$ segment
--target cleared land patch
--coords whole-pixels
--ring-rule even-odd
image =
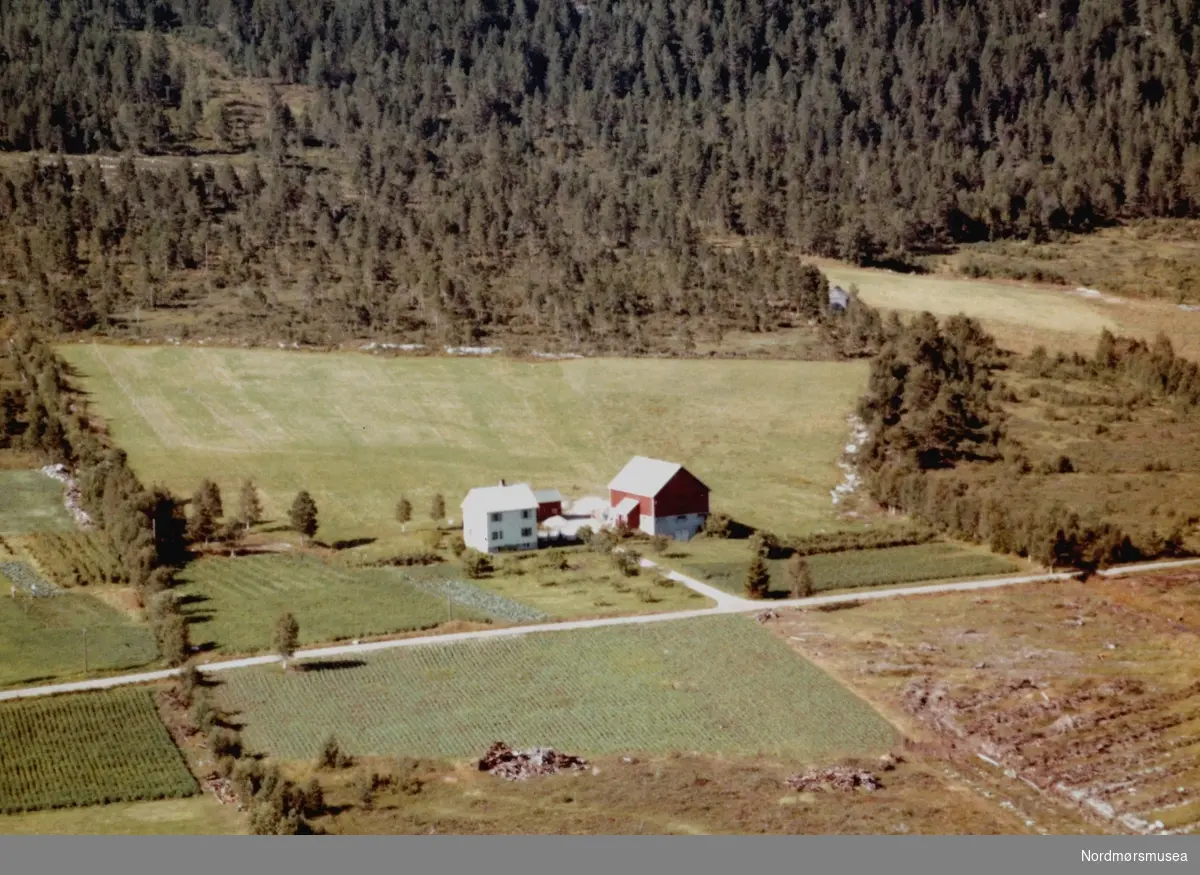
[[[140,689],[127,689],[2,704],[0,708],[0,813],[187,796],[197,793],[197,785],[159,718],[150,693]]]
[[[1161,330],[1171,337],[1178,351],[1193,357],[1200,354],[1200,312],[1183,312],[1172,302],[1125,299],[1116,304],[1073,294],[1071,288],[1012,281],[897,273],[822,261],[817,263],[833,283],[858,286],[863,300],[877,308],[907,312],[928,311],[940,317],[962,313],[979,319],[985,329],[994,335],[1001,346],[1025,353],[1041,343],[1053,353],[1058,351],[1091,353],[1097,338],[1103,327],[1117,333],[1152,339]]]
[[[410,582],[408,569],[376,568],[350,570],[307,556],[276,555],[235,558],[204,558],[188,566],[180,576],[181,586],[177,589],[191,626],[192,643],[200,647],[238,653],[269,649],[273,627],[281,612],[291,612],[299,623],[301,644],[312,644],[431,628],[452,620],[484,620],[492,616],[485,608],[457,602]]]
[[[0,470],[0,537],[42,531],[64,531],[74,529],[74,524],[63,503],[63,491],[60,483],[38,471],[30,470]]]
[[[924,544],[822,554],[806,556],[817,592],[925,581],[956,579],[1016,573],[1021,567],[1010,558],[949,543],[936,542]],[[699,539],[684,545],[673,546],[664,561],[667,565],[676,564],[680,570],[733,594],[743,595],[747,568],[752,558],[747,541]],[[789,586],[785,559],[769,559],[766,563],[771,576],[771,595],[781,597],[787,595]]]
[[[9,578],[0,573],[0,686],[36,683],[82,675],[84,666],[84,631],[86,627],[87,666],[91,672],[107,672],[141,667],[157,660],[156,642],[148,628],[133,622],[128,616],[90,593],[69,592],[47,597],[33,598],[20,593],[14,598],[10,596]]]
[[[1040,788],[1047,798],[1081,810],[1106,827],[1125,832],[1144,832],[1161,820],[1165,830],[1194,832],[1200,824],[1200,689],[1196,680],[1195,657],[1200,636],[1200,574],[1192,571],[1122,578],[1023,585],[986,594],[962,593],[871,603],[843,612],[788,611],[770,628],[907,725],[914,735],[949,741],[968,758],[981,752]]]
[[[594,360],[532,363],[507,359],[383,358],[356,353],[312,354],[252,350],[82,345],[61,347],[60,353],[84,375],[83,385],[141,478],[189,495],[204,477],[214,478],[230,498],[247,476],[262,487],[268,517],[279,522],[298,489],[307,488],[318,503],[322,540],[399,534],[392,512],[401,493],[412,499],[416,519],[425,519],[434,492],[445,494],[450,517],[458,518],[458,503],[470,487],[496,482],[499,477],[560,488],[569,495],[597,494],[633,454],[653,455],[685,463],[713,488],[716,506],[750,523],[798,533],[831,521],[829,490],[842,479],[837,464],[849,428],[845,419],[864,388],[867,368],[864,363],[643,360]]]
[[[468,764],[403,760],[366,759],[353,769],[318,772],[330,813],[316,822],[331,834],[515,834],[685,835],[708,834],[1025,834],[1049,827],[1060,834],[1083,833],[1082,824],[1045,817],[1045,810],[1027,805],[1027,799],[994,793],[987,797],[946,770],[942,762],[911,758],[884,772],[874,760],[859,761],[859,767],[875,772],[884,786],[873,792],[795,792],[785,781],[798,770],[793,762],[684,753],[630,758],[616,756],[588,758],[597,769],[513,782],[501,780]],[[369,769],[385,779],[369,809],[362,807],[358,783]],[[309,778],[308,763],[287,764],[288,774],[303,785]]]
[[[448,757],[478,756],[497,738],[518,746],[548,745],[564,751],[593,754],[633,751],[705,750],[715,752],[774,752],[816,758],[847,754],[881,753],[897,742],[895,731],[870,708],[810,663],[797,659],[749,618],[722,616],[687,621],[529,635],[519,638],[416,647],[315,670],[284,674],[276,667],[231,673],[219,689],[219,699],[245,727],[242,734],[250,748],[284,758],[309,759],[332,732],[351,753]]]

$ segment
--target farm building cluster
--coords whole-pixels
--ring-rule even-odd
[[[608,498],[586,497],[567,502],[556,488],[536,490],[527,483],[509,484],[502,480],[495,486],[472,488],[461,504],[465,545],[480,552],[492,553],[510,550],[532,550],[546,544],[574,540],[582,528],[600,529],[623,526],[653,535],[662,535],[678,540],[689,540],[703,529],[709,510],[709,488],[680,464],[635,455],[608,485]]]

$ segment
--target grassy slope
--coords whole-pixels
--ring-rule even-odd
[[[0,575],[0,669],[0,686],[68,679],[83,673],[83,628],[87,629],[88,668],[94,673],[146,666],[157,659],[155,642],[148,629],[131,621],[128,616],[88,593],[73,592],[48,598],[9,597],[7,579]]]
[[[199,795],[188,798],[160,800],[31,812],[0,816],[0,834],[7,835],[228,835],[245,833],[245,828],[233,807],[224,806],[209,795]]]
[[[369,657],[362,664],[282,675],[278,668],[231,673],[218,692],[221,702],[235,711],[248,746],[286,758],[309,759],[331,732],[353,753],[464,757],[480,755],[491,742],[502,739],[516,745],[550,745],[557,749],[587,753],[657,750],[762,751],[817,758],[840,754],[881,752],[896,741],[890,725],[813,665],[796,659],[749,619],[725,616],[636,627],[613,627],[567,633],[543,633],[521,638],[426,647]]]
[[[496,572],[475,584],[561,619],[698,609],[712,606],[713,602],[679,584],[663,579],[666,585],[657,582],[662,577],[643,569],[636,577],[626,577],[617,570],[611,559],[582,547],[564,551],[568,564],[568,569],[554,570],[544,567],[544,554],[516,555],[501,558]]]
[[[205,648],[238,653],[269,649],[275,621],[284,610],[293,613],[299,623],[301,643],[307,645],[352,638],[432,628],[451,619],[447,602],[406,583],[398,569],[366,569],[350,571],[303,556],[259,556],[234,559],[210,557],[191,564],[180,576],[185,613],[190,617],[192,643]],[[459,620],[483,619],[481,614],[458,606],[453,617]]]
[[[59,531],[72,529],[74,525],[63,504],[61,484],[38,471],[10,470],[0,470],[0,536],[7,536],[36,531]]]
[[[978,318],[1003,346],[1026,353],[1040,343],[1052,351],[1092,353],[1099,332],[1106,327],[1115,332],[1152,339],[1159,330],[1171,337],[1178,351],[1194,358],[1200,357],[1200,312],[1184,312],[1169,302],[1125,299],[1117,303],[1091,300],[1068,293],[1068,288],[1029,283],[940,276],[907,275],[822,261],[818,263],[833,283],[857,284],[864,300],[873,306],[907,312],[927,310],[941,317],[961,313]]]
[[[919,545],[818,555],[807,557],[817,592],[852,588],[1014,573],[1022,567],[1014,560],[982,550],[946,543],[932,543]],[[751,555],[747,541],[698,539],[685,545],[672,546],[664,561],[732,594],[744,595],[744,579]],[[786,577],[785,560],[768,560],[773,595],[786,595],[789,585]]]
[[[434,358],[387,360],[354,353],[322,355],[221,349],[131,348],[91,345],[62,348],[67,359],[85,375],[84,385],[142,478],[190,494],[203,476],[216,478],[231,501],[242,477],[254,477],[264,489],[268,516],[280,519],[298,488],[309,488],[321,509],[322,539],[387,535],[396,531],[391,512],[400,493],[408,494],[420,519],[435,491],[445,493],[451,517],[468,488],[503,478],[561,488],[569,494],[599,493],[632,454],[656,455],[686,463],[714,489],[714,504],[750,522],[793,533],[828,524],[830,516],[828,492],[841,478],[836,464],[847,430],[845,418],[864,386],[866,364],[726,361],[596,360],[550,363]]]

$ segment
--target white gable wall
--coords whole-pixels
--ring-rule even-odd
[[[536,549],[538,545],[536,511],[536,507],[491,512],[475,509],[465,509],[463,537],[467,546],[480,552],[492,553],[508,549]]]

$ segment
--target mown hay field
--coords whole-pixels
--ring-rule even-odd
[[[857,286],[864,301],[878,308],[909,313],[928,311],[940,317],[962,313],[977,318],[1002,346],[1027,354],[1039,343],[1053,353],[1057,351],[1091,353],[1101,330],[1107,328],[1115,333],[1153,339],[1159,330],[1171,337],[1178,351],[1193,358],[1200,357],[1200,312],[1181,311],[1173,302],[1118,298],[1102,286],[1098,290],[1111,300],[1083,297],[1069,288],[1023,282],[930,275],[904,274],[822,261],[818,264],[833,283]]]
[[[866,363],[756,361],[586,360],[535,363],[499,358],[388,358],[359,353],[314,354],[279,351],[169,347],[132,348],[93,344],[60,347],[141,478],[190,495],[203,477],[215,478],[232,506],[241,479],[251,477],[262,487],[268,517],[279,524],[297,490],[307,488],[317,501],[323,540],[394,536],[401,528],[392,515],[401,493],[413,501],[415,522],[426,520],[433,494],[444,493],[450,517],[456,518],[467,489],[505,479],[561,489],[566,495],[599,494],[633,454],[651,455],[683,462],[714,489],[714,505],[752,524],[797,534],[831,524],[830,490],[842,479],[837,463],[849,430],[846,419],[866,385]]]
[[[0,704],[0,813],[190,796],[197,792],[197,785],[159,716],[150,692],[142,689],[121,689],[99,693],[90,693]]]
[[[965,547],[945,542],[813,555],[806,557],[817,592],[938,580],[960,579],[1016,573],[1022,567],[1011,558],[990,553],[982,549]],[[682,570],[693,573],[702,580],[729,592],[741,595],[751,555],[748,541],[713,541],[702,539],[671,549]],[[786,572],[786,559],[771,559],[766,562],[771,575],[771,597],[783,597],[788,594],[789,584]]]
[[[63,491],[60,483],[36,470],[0,470],[0,537],[43,531],[64,531],[74,528],[74,524],[63,503]]]
[[[191,564],[179,576],[181,586],[177,589],[185,615],[189,620],[192,643],[204,649],[236,654],[270,649],[274,625],[282,612],[292,612],[299,624],[301,644],[306,645],[432,628],[452,620],[484,620],[492,616],[485,610],[458,603],[408,581],[409,569],[377,568],[349,570],[309,556],[270,555],[235,558],[205,558]]]
[[[90,672],[109,672],[145,666],[157,660],[157,651],[154,639],[148,628],[90,593],[71,592],[48,597],[34,598],[19,592],[15,598],[10,596],[9,577],[0,574],[0,686],[28,684],[82,676],[84,667],[84,632],[86,627],[87,666]]]
[[[817,759],[838,755],[882,753],[898,740],[894,730],[877,713],[816,667],[795,655],[749,618],[726,616],[416,647],[295,673],[283,673],[275,666],[230,673],[217,692],[221,704],[234,712],[249,748],[284,758],[311,759],[331,732],[350,753],[465,758],[479,755],[499,739],[517,746],[543,745],[581,754],[683,750],[772,753]]]

